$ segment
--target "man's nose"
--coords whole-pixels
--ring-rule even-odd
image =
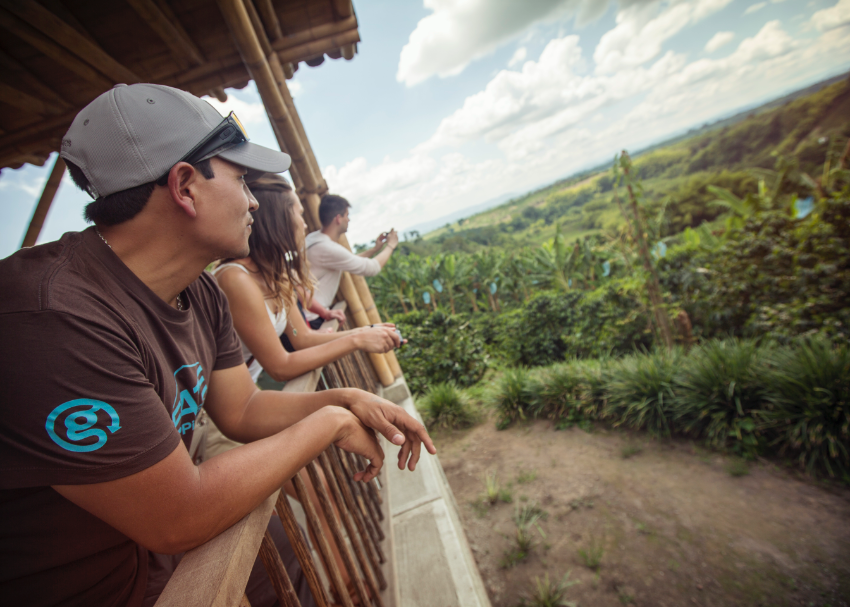
[[[257,199],[253,195],[249,188],[245,185],[245,190],[249,203],[249,211],[252,212],[256,211],[259,207],[259,203]]]

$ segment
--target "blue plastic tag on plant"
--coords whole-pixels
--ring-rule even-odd
[[[423,299],[426,304],[430,304],[431,302],[431,298],[430,293],[426,291],[426,292],[423,293]]]
[[[495,282],[492,282],[490,285],[490,290],[491,294],[495,294],[497,291],[497,286]]]
[[[794,204],[795,218],[799,219],[804,218],[812,212],[813,208],[813,197],[807,197],[807,198],[795,200]]]
[[[603,272],[602,276],[606,277],[610,275],[610,261],[606,261],[602,263]]]
[[[655,258],[659,259],[666,256],[667,248],[666,243],[659,241],[653,248],[652,253]]]
[[[442,285],[438,279],[434,279],[433,283],[432,283],[435,289],[438,293],[442,293],[443,289]]]

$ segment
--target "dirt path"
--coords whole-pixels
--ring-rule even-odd
[[[769,464],[753,464],[748,475],[733,478],[727,470],[731,460],[683,441],[653,441],[645,435],[598,428],[590,434],[576,428],[556,432],[547,421],[497,432],[491,420],[465,432],[445,433],[437,437],[440,458],[460,509],[464,526],[494,607],[513,607],[532,589],[532,577],[547,574],[558,580],[568,571],[579,584],[570,588],[566,597],[584,607],[624,605],[657,606],[805,605],[838,607],[850,604],[850,490],[798,478]],[[535,503],[548,515],[539,524],[546,538],[533,528],[535,543],[527,558],[509,569],[502,566],[506,551],[516,544],[515,509]],[[482,506],[486,475],[495,472],[513,502]],[[589,569],[578,551],[596,546],[603,550],[598,571]],[[640,452],[624,459],[623,448],[638,447]]]

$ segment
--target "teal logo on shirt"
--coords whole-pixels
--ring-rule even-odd
[[[176,388],[176,394],[172,409],[172,420],[176,429],[182,435],[189,431],[194,429],[195,418],[203,406],[208,387],[206,384],[202,366],[198,363],[180,366],[174,373]],[[183,419],[191,415],[191,419]]]
[[[106,428],[111,435],[121,428],[119,416],[112,406],[102,401],[82,398],[69,401],[58,406],[47,416],[45,427],[51,439],[63,449],[74,452],[91,452],[99,449],[106,444],[108,436],[105,430],[95,427],[98,423],[100,411],[109,417],[110,423]],[[92,437],[97,440],[91,442]]]

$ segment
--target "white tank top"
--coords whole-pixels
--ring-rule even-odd
[[[285,329],[287,322],[287,316],[283,307],[276,315],[270,305],[270,301],[265,301],[266,310],[278,336],[282,335]],[[263,369],[259,362],[253,355],[240,338],[242,349],[243,359],[248,365],[248,369],[254,382],[256,382]],[[236,267],[250,275],[250,271],[244,266],[234,262],[220,265],[212,270],[213,276],[217,276],[227,268]]]

